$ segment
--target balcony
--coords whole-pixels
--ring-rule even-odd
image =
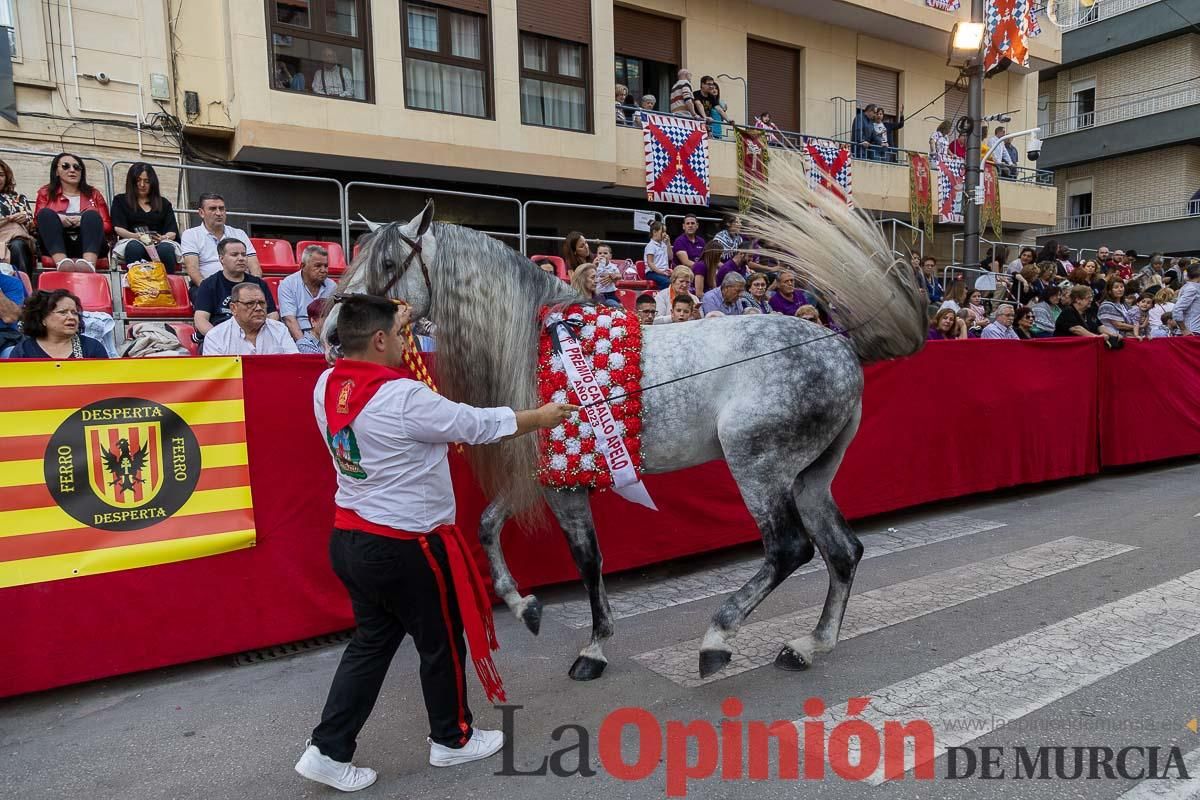
[[[1051,69],[1043,78],[1064,67],[1114,55],[1120,52],[1184,33],[1192,29],[1189,20],[1200,18],[1200,0],[1101,0],[1089,8],[1080,7],[1078,0],[1057,0],[1058,18],[1062,28],[1062,51],[1061,66]]]
[[[1194,141],[1200,136],[1200,82],[1194,82],[1166,92],[1091,112],[1053,121],[1042,127],[1043,145],[1039,165],[1045,168],[1054,168]]]
[[[1094,249],[1100,244],[1127,249],[1132,247],[1141,253],[1161,252],[1175,254],[1195,253],[1200,245],[1200,201],[1186,200],[1165,204],[1130,208],[1065,218],[1060,226],[1037,232],[1040,238],[1052,237],[1072,248]]]

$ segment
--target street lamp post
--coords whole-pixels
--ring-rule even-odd
[[[963,200],[964,240],[964,262],[968,267],[979,264],[980,224],[980,207],[975,201],[974,195],[981,182],[981,130],[982,126],[984,70],[981,48],[967,67],[969,80],[967,101],[970,130],[968,136]],[[984,0],[971,0],[971,22],[983,24],[984,20]],[[971,197],[966,196],[968,189],[973,193]]]

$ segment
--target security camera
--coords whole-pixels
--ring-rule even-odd
[[[1041,141],[1035,132],[1031,137],[1027,147],[1027,157],[1029,161],[1036,162],[1040,155],[1041,145]]]
[[[102,85],[107,85],[110,81],[110,77],[104,72],[99,72],[95,74],[96,81]]]

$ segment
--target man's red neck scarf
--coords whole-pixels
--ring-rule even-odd
[[[331,436],[336,434],[351,423],[385,383],[401,378],[416,379],[410,370],[404,367],[395,368],[371,362],[342,358],[337,361],[327,382],[324,400],[328,431]]]

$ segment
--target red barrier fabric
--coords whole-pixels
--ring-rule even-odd
[[[228,654],[340,630],[352,625],[348,602],[328,563],[327,546],[332,519],[333,470],[312,418],[312,388],[325,363],[316,356],[269,356],[244,359],[244,396],[257,545],[248,550],[174,564],[0,590],[10,650],[0,662],[0,696],[18,694],[96,678]],[[833,487],[847,518],[859,517],[998,487],[1092,473],[1099,469],[1097,418],[1131,407],[1146,411],[1147,381],[1170,393],[1182,362],[1195,374],[1200,348],[1172,347],[1141,382],[1105,371],[1136,352],[1106,353],[1092,340],[1058,340],[1042,342],[937,342],[909,360],[868,366],[864,419]],[[619,571],[758,539],[758,534],[722,461],[645,480],[661,511],[651,512],[604,491],[593,502],[606,572]],[[508,527],[503,537],[510,568],[524,589],[578,578],[565,543],[556,526],[530,534]],[[473,542],[483,500],[462,460],[452,455],[460,523]],[[1131,396],[1125,401],[1108,399],[1100,412],[1097,387]]]
[[[1200,343],[1200,337],[1180,337],[1142,342],[1129,342],[1119,351],[1104,354],[1101,359],[1099,399],[1099,438],[1103,466],[1118,466],[1142,463],[1200,453]]]

